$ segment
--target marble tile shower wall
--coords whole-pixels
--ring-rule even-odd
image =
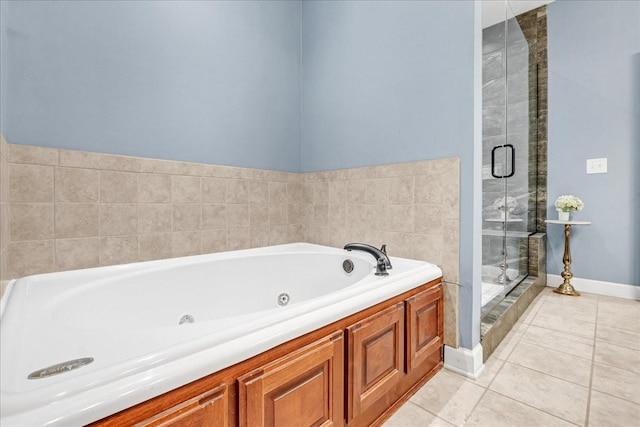
[[[301,174],[119,156],[9,144],[5,144],[2,182],[6,187],[3,210],[3,273],[7,279],[34,274],[304,241],[342,248],[349,241],[369,242],[378,246],[386,242],[390,255],[426,260],[443,266],[445,286],[445,343],[457,347],[458,314],[459,160],[454,158],[314,173]]]
[[[530,157],[529,171],[530,175],[530,188],[536,187],[536,207],[535,218],[537,231],[546,232],[547,194],[547,177],[548,161],[547,157],[548,135],[548,65],[547,42],[547,12],[546,5],[517,16],[518,22],[529,45],[529,67],[530,95],[529,93],[531,121],[536,126],[530,126],[530,151],[535,151],[536,155]]]

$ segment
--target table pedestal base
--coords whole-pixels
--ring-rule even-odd
[[[573,275],[570,269],[571,263],[570,241],[571,225],[588,225],[592,222],[582,221],[566,221],[546,220],[547,223],[558,224],[563,224],[565,233],[565,245],[563,258],[564,270],[561,274],[564,282],[553,291],[559,294],[571,296],[580,296],[580,293],[572,286],[570,282]]]
[[[564,279],[564,283],[554,290],[554,292],[564,295],[575,296],[580,296],[580,293],[574,289],[570,282],[573,275],[570,270],[571,261],[570,244],[570,238],[571,224],[565,224],[565,246],[563,260],[564,266],[564,270],[561,274],[562,278]]]
[[[580,293],[569,283],[563,283],[553,290],[553,292],[565,295],[574,296],[580,296]]]

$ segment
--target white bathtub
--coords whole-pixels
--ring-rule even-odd
[[[33,425],[76,425],[89,423],[183,385],[435,279],[443,274],[437,266],[423,262],[391,257],[393,266],[388,277],[376,276],[373,256],[357,251],[350,252],[311,244],[298,243],[271,247],[26,277],[10,283],[0,304],[0,386],[0,423],[3,427]],[[40,379],[26,379],[31,372],[66,361],[89,357],[95,359],[92,363],[64,373]],[[285,306],[277,305],[280,293],[288,293],[291,301]],[[353,260],[354,268],[348,275],[341,265],[345,259]],[[178,325],[184,315],[190,315],[195,322]]]

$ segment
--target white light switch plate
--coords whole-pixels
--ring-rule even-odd
[[[607,158],[599,158],[595,159],[586,159],[586,174],[592,174],[607,173]]]

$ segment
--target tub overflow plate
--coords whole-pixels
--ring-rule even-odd
[[[347,274],[351,273],[354,269],[354,265],[353,261],[349,259],[345,259],[342,264],[343,269]]]

